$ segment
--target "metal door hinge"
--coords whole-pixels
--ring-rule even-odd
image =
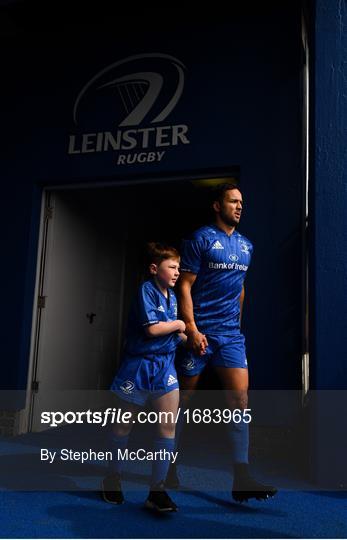
[[[45,217],[46,221],[47,219],[51,219],[53,216],[53,207],[51,206],[46,206],[45,209]]]
[[[39,387],[39,381],[35,380],[36,381],[32,381],[32,383],[31,388],[34,393],[38,393]]]
[[[41,294],[38,298],[38,308],[41,309],[45,308],[46,302],[46,296],[41,296]]]

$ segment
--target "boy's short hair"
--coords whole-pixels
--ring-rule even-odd
[[[235,183],[233,183],[229,182],[231,183],[226,183],[220,184],[212,189],[210,194],[211,196],[211,204],[212,204],[216,201],[222,203],[226,192],[230,190],[237,189],[239,192],[240,190],[239,186]]]
[[[162,243],[156,242],[148,242],[147,245],[147,266],[153,263],[159,266],[164,260],[171,259],[180,259],[180,255],[177,249],[171,246]]]

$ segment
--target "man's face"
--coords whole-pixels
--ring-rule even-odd
[[[237,189],[233,189],[225,191],[222,203],[215,201],[213,205],[214,210],[225,224],[230,226],[234,226],[238,225],[241,216],[243,203],[242,198],[241,192]]]

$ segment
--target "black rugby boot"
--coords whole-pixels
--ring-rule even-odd
[[[171,499],[164,489],[164,483],[163,481],[155,485],[151,486],[149,494],[147,499],[145,502],[145,507],[149,509],[154,510],[161,513],[166,512],[178,512],[178,507]]]
[[[248,500],[253,498],[257,500],[266,500],[273,497],[277,493],[277,489],[274,486],[262,484],[250,476],[248,468],[248,464],[235,464],[235,473],[232,494],[233,499],[238,502],[247,502]]]
[[[120,479],[120,475],[115,473],[111,475],[106,476],[102,481],[102,485],[101,494],[102,498],[108,503],[118,505],[124,503],[124,497],[122,492]]]

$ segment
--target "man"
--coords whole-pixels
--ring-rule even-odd
[[[240,331],[240,325],[244,293],[244,279],[249,266],[253,249],[251,242],[235,230],[240,221],[243,204],[241,192],[234,184],[222,184],[214,191],[213,206],[216,221],[212,225],[202,227],[183,243],[179,297],[181,317],[186,324],[187,344],[189,351],[178,367],[180,373],[181,409],[186,408],[192,395],[198,384],[201,373],[208,363],[216,370],[224,389],[228,408],[243,410],[247,408],[248,372],[244,337]],[[248,468],[248,449],[249,443],[248,422],[227,423],[228,435],[232,443],[234,475],[232,495],[234,499],[241,502],[251,498],[266,499],[275,495],[276,491],[274,487],[261,484],[251,477]],[[167,486],[178,487],[179,483],[175,467],[171,465],[167,480]],[[182,412],[177,428],[176,445],[183,422]]]

